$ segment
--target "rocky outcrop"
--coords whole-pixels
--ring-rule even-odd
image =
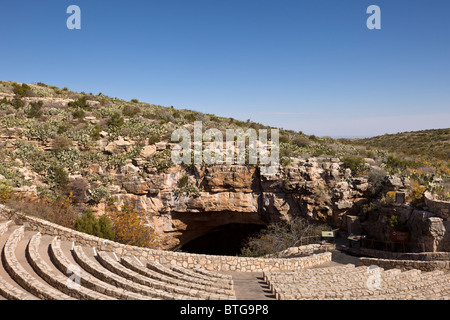
[[[282,220],[288,220],[296,216],[305,216],[313,220],[325,222],[337,227],[343,227],[343,216],[357,210],[368,191],[368,179],[344,177],[349,173],[340,167],[339,159],[316,159],[300,160],[295,166],[281,168],[277,174],[270,176],[262,175],[257,166],[230,165],[198,166],[186,168],[180,166],[171,168],[164,172],[147,172],[139,160],[123,167],[113,175],[116,185],[108,189],[116,191],[112,194],[118,206],[125,204],[141,209],[148,213],[148,221],[153,225],[168,247],[180,245],[198,236],[219,225],[231,223],[244,223],[265,224]],[[194,194],[184,193],[178,184],[183,177],[192,188],[199,191]],[[147,148],[146,152],[153,152],[153,148]]]

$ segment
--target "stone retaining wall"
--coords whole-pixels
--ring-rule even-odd
[[[450,270],[450,261],[428,261],[406,260],[380,259],[376,258],[369,258],[363,257],[359,259],[358,266],[367,266],[376,265],[386,270],[395,268],[403,270],[409,270],[416,269],[424,271],[428,271],[441,270],[449,272]]]
[[[326,263],[331,261],[331,253],[328,252],[305,257],[287,259],[279,258],[253,258],[229,256],[218,256],[156,250],[125,245],[86,234],[54,224],[38,218],[16,213],[11,217],[7,217],[14,220],[16,224],[23,225],[30,230],[39,231],[43,234],[57,236],[66,241],[75,241],[78,245],[94,247],[98,250],[107,251],[115,251],[118,256],[135,256],[138,258],[149,261],[155,261],[165,265],[169,264],[186,268],[200,268],[213,271],[229,271],[252,272],[275,271],[293,271]],[[8,210],[0,207],[0,214],[6,216]]]
[[[364,248],[360,248],[358,253],[362,255],[380,259],[403,260],[426,261],[450,261],[450,252],[432,252],[410,253],[404,253],[385,251]]]

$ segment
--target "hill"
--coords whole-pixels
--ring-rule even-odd
[[[394,134],[387,134],[380,136],[363,139],[356,139],[349,141],[352,143],[369,147],[387,150],[415,158],[419,157],[433,159],[439,159],[448,162],[450,158],[450,128],[444,129],[435,129],[400,133]]]
[[[312,136],[290,130],[279,129],[280,170],[276,176],[268,178],[260,174],[259,164],[240,166],[177,165],[172,162],[171,153],[174,142],[170,140],[173,130],[182,128],[192,132],[196,121],[201,121],[203,133],[209,129],[218,129],[225,137],[227,129],[273,129],[267,125],[188,110],[151,104],[134,99],[128,101],[99,94],[78,92],[41,83],[28,84],[0,81],[0,200],[17,209],[69,227],[74,227],[74,221],[82,215],[87,221],[79,221],[78,227],[96,225],[98,230],[108,230],[105,222],[96,222],[86,213],[92,210],[99,216],[112,209],[108,214],[114,221],[116,233],[124,231],[129,233],[120,236],[122,242],[158,246],[160,236],[164,236],[164,246],[174,248],[181,243],[186,243],[220,225],[238,225],[249,223],[265,224],[272,219],[283,219],[291,215],[304,215],[316,221],[329,223],[336,227],[346,226],[345,215],[358,214],[364,204],[370,209],[371,198],[383,197],[379,191],[384,182],[394,184],[396,188],[413,186],[408,199],[421,203],[425,189],[430,191],[440,200],[450,200],[450,169],[448,160],[437,155],[443,139],[438,133],[428,137],[436,148],[436,155],[422,151],[414,156],[400,152],[408,148],[401,144],[397,149],[393,143],[384,147],[378,147],[365,140],[337,140]],[[422,135],[409,132],[409,146]],[[223,218],[217,220],[211,212],[221,213]],[[421,140],[417,144],[419,151],[426,143]],[[196,220],[201,215],[205,225]],[[395,174],[402,180],[391,178]],[[150,237],[136,237],[143,234]]]

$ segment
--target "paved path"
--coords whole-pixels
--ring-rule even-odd
[[[233,276],[234,288],[237,301],[238,300],[274,300],[275,296],[271,293],[267,285],[263,280],[263,274],[256,272],[226,272]]]
[[[237,272],[226,272],[227,274],[231,274],[233,278],[235,294],[237,300],[274,300],[275,296],[270,291],[263,279],[263,273]],[[357,265],[358,258],[347,254],[338,250],[332,250],[332,260],[331,262],[314,267],[315,268],[323,268],[348,264],[353,264]]]

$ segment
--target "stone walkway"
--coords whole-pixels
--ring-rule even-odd
[[[235,272],[223,272],[232,275],[234,284],[235,295],[237,300],[275,300],[275,295],[272,294],[267,285],[263,280],[263,273]],[[338,250],[332,250],[332,260],[331,262],[314,267],[315,268],[324,268],[349,264],[357,265],[358,258],[347,254]]]
[[[232,275],[233,279],[235,294],[237,300],[274,300],[275,296],[271,293],[267,285],[263,280],[263,274],[256,272],[228,272],[226,273]]]

